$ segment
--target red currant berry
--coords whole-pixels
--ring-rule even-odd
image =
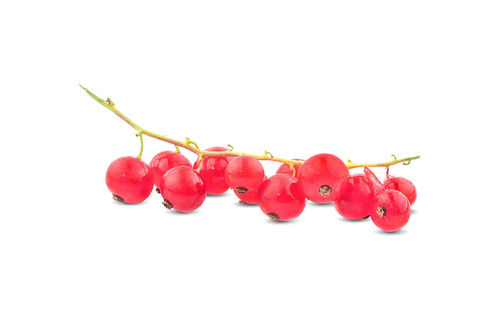
[[[211,195],[217,195],[226,192],[229,188],[226,182],[225,177],[225,170],[228,164],[234,157],[218,157],[208,156],[203,158],[203,164],[199,174],[206,186],[207,193]],[[223,147],[212,147],[205,150],[208,151],[218,151],[220,152],[227,151],[227,148]],[[199,166],[201,161],[196,161],[193,167],[196,170]]]
[[[150,164],[151,170],[154,176],[154,181],[156,186],[159,187],[162,178],[165,173],[172,168],[178,166],[187,166],[191,167],[190,161],[182,154],[170,151],[159,152],[151,161]]]
[[[376,197],[370,209],[370,215],[372,220],[376,226],[385,231],[390,232],[400,230],[409,220],[411,211],[409,202],[405,195],[400,192],[395,190],[388,189],[380,192]]]
[[[148,165],[141,160],[133,157],[121,157],[112,162],[108,168],[106,174],[106,185],[113,195],[113,198],[118,201],[132,204],[136,204],[141,202],[148,198],[152,191],[154,183],[154,177]]]
[[[293,172],[289,164],[283,163],[278,169],[276,172],[276,174],[284,174],[288,175],[292,177],[297,177],[302,164],[299,164],[293,165],[294,170]],[[301,161],[300,159],[299,159],[294,159],[292,160]]]
[[[256,159],[252,157],[248,156],[241,156],[233,159],[226,167],[225,176],[227,184],[232,188],[236,190],[240,193],[245,193],[250,190],[257,190],[260,186],[264,180],[265,176],[264,168],[260,162]]]
[[[180,212],[190,212],[197,209],[204,201],[206,197],[206,187],[199,175],[193,168],[184,166],[178,166],[168,171],[162,178],[160,186],[161,194],[164,199],[163,205],[169,209],[172,208]]]
[[[305,161],[299,171],[298,177],[297,179],[307,198],[312,201],[318,203],[324,203],[333,201],[332,190],[340,181],[349,176],[349,172],[345,164],[336,156],[329,154],[318,154]]]
[[[345,179],[337,185],[334,190],[334,206],[341,216],[351,220],[357,220],[365,218],[370,215],[370,208],[374,198],[375,192],[373,184],[369,178],[362,174],[356,174]]]
[[[416,200],[417,194],[416,189],[413,183],[409,180],[405,178],[401,177],[394,177],[388,176],[388,177],[384,183],[385,188],[390,189],[396,190],[400,192],[405,195],[408,199],[411,206]]]
[[[259,192],[259,205],[262,211],[274,221],[287,221],[296,218],[302,213],[306,204],[305,195],[295,179],[287,175],[281,174],[277,174],[268,179],[265,180],[260,187]]]

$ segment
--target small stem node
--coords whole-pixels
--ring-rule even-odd
[[[109,98],[106,99],[106,104],[110,106],[110,107],[114,107],[115,105],[113,101]]]
[[[186,137],[185,143],[188,145],[192,145],[196,147],[196,149],[200,150],[198,149],[200,149],[197,144],[188,137]]]
[[[270,152],[266,150],[264,152],[264,157],[271,156],[269,157],[274,158],[273,154]]]

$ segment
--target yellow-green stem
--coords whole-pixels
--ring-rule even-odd
[[[291,166],[294,165],[301,164],[305,161],[287,159],[274,157],[270,152],[266,151],[261,155],[233,152],[232,148],[228,151],[219,152],[217,151],[205,151],[200,149],[196,143],[187,138],[186,138],[185,142],[154,133],[141,127],[135,123],[116,108],[114,103],[110,99],[104,100],[97,96],[89,90],[81,85],[79,86],[86,91],[89,96],[123,120],[136,130],[141,140],[141,148],[138,158],[142,158],[143,146],[142,135],[144,135],[166,142],[175,146],[177,151],[179,147],[190,151],[198,155],[198,158],[202,158],[208,156],[230,156],[234,157],[241,156],[250,156],[259,160],[273,161],[278,162],[285,163]],[[360,167],[388,167],[400,163],[409,164],[411,161],[419,158],[419,156],[401,158],[388,162],[355,164],[349,161],[346,165],[349,169]]]
[[[414,157],[409,157],[398,159],[393,160],[393,161],[377,163],[364,163],[356,164],[348,162],[346,165],[349,169],[363,167],[388,167],[396,164],[403,163],[404,165],[408,165],[412,160],[415,160],[420,158],[420,156],[412,156]]]
[[[138,157],[137,155],[137,159],[142,159],[143,149],[144,146],[143,141],[142,133],[138,133],[137,135],[140,139],[140,151]]]

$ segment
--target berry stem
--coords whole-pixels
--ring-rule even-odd
[[[140,152],[137,158],[141,159],[143,150],[143,144],[142,135],[144,135],[166,142],[175,146],[178,151],[179,147],[190,151],[196,154],[200,158],[207,156],[229,156],[233,157],[244,156],[249,156],[257,159],[285,163],[291,166],[301,164],[305,161],[295,160],[291,160],[282,158],[274,157],[270,152],[266,151],[261,155],[233,152],[232,148],[228,151],[205,151],[200,149],[196,143],[187,138],[186,138],[185,142],[154,133],[143,128],[138,125],[117,109],[111,99],[104,100],[96,95],[86,88],[81,85],[80,86],[89,96],[123,120],[137,131],[137,136],[139,136],[141,141],[141,147]],[[388,167],[400,163],[409,164],[411,161],[419,158],[419,156],[396,159],[391,162],[355,164],[349,161],[346,165],[348,168],[365,167]]]
[[[144,145],[143,141],[142,132],[139,133],[135,135],[140,138],[140,151],[138,157],[137,155],[137,159],[141,160],[142,158],[143,151]]]
[[[415,156],[411,157],[408,157],[399,159],[395,158],[393,161],[377,163],[365,163],[355,164],[349,161],[346,165],[349,169],[363,167],[386,167],[387,169],[391,166],[396,164],[403,163],[403,165],[409,165],[413,159],[414,160],[421,158],[419,157],[421,156]]]

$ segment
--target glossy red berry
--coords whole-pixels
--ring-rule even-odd
[[[409,220],[411,211],[409,202],[405,195],[400,192],[395,190],[388,189],[380,192],[376,197],[370,209],[370,216],[375,225],[384,231],[391,232],[400,230]]]
[[[289,164],[283,163],[278,169],[276,172],[276,174],[285,174],[295,178],[297,177],[302,164],[299,164],[293,165],[294,170],[293,172]],[[292,160],[301,161],[300,159],[299,159],[294,159]]]
[[[157,187],[159,187],[162,178],[165,173],[172,168],[178,166],[187,166],[191,167],[191,162],[183,155],[179,153],[170,151],[166,151],[158,153],[151,161],[150,166],[151,170],[154,176],[154,182]]]
[[[370,215],[370,208],[375,195],[374,187],[372,181],[363,174],[356,174],[346,178],[337,185],[334,190],[334,206],[341,216],[351,220],[357,220],[365,218]]]
[[[333,197],[332,192],[334,187],[345,178],[349,176],[349,172],[345,164],[336,156],[329,154],[318,154],[305,161],[299,171],[298,177],[297,179],[305,194],[308,199],[314,202],[320,203],[333,202]]]
[[[206,186],[206,190],[208,194],[213,195],[217,195],[226,192],[229,188],[226,182],[225,177],[225,170],[228,164],[234,157],[214,157],[208,156],[203,158],[203,165],[199,173]],[[227,148],[223,147],[212,147],[205,150],[207,151],[227,151]],[[199,166],[201,161],[196,161],[193,167],[196,170]]]
[[[136,204],[141,202],[148,198],[152,191],[154,183],[153,175],[148,165],[141,160],[133,157],[121,157],[112,162],[108,168],[106,174],[106,185],[113,195],[113,198],[118,201],[132,204]]]
[[[396,190],[400,192],[405,195],[408,199],[411,205],[416,201],[417,195],[416,189],[413,183],[409,180],[405,178],[401,177],[394,177],[388,176],[388,177],[384,183],[385,188],[390,189]]]
[[[287,221],[298,217],[302,212],[306,204],[305,195],[295,179],[285,174],[277,174],[264,181],[260,187],[259,192],[259,205],[262,211],[274,221]]]
[[[191,212],[201,206],[206,197],[206,187],[199,175],[193,168],[184,166],[179,166],[171,169],[163,176],[160,185],[161,194],[164,199],[163,205],[169,209],[172,208],[181,212]]]
[[[230,188],[237,190],[240,193],[245,193],[250,190],[257,190],[260,186],[264,180],[265,174],[264,169],[261,163],[256,159],[252,157],[248,156],[241,156],[235,158],[227,165],[225,175],[226,181]]]

